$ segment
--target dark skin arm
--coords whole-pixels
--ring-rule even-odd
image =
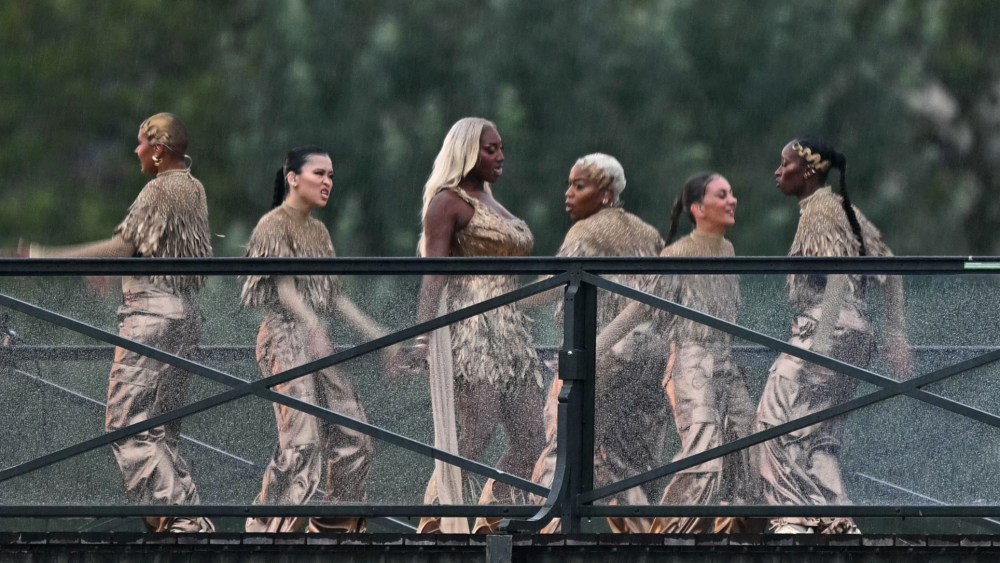
[[[430,202],[424,221],[424,257],[451,257],[451,244],[455,233],[466,227],[474,215],[474,208],[450,190],[442,190]],[[416,323],[421,323],[436,317],[440,301],[446,280],[446,276],[438,274],[428,274],[423,277],[419,295]],[[425,365],[427,352],[426,346],[417,346],[399,351],[392,361],[392,372],[410,375],[421,371]]]

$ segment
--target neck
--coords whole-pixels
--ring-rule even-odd
[[[483,180],[476,178],[471,175],[464,177],[459,183],[458,187],[471,194],[485,193],[485,184]]]
[[[710,225],[703,223],[697,223],[693,232],[698,235],[707,236],[714,238],[723,238],[728,228],[720,225]]]
[[[288,210],[298,214],[304,218],[305,217],[309,216],[313,208],[304,202],[290,194],[282,203],[282,206]]]
[[[816,191],[822,187],[821,183],[816,182],[808,185],[797,195],[798,200],[801,201],[813,195]]]
[[[167,151],[164,152],[172,155],[170,158],[164,158],[157,167],[157,174],[178,170],[187,170],[186,163],[183,158],[178,158]]]

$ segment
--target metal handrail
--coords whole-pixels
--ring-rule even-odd
[[[1000,417],[926,391],[922,387],[1000,359],[1000,349],[979,346],[977,356],[906,381],[896,381],[834,359],[610,281],[594,274],[737,274],[842,273],[896,275],[994,274],[1000,272],[1000,257],[930,257],[796,258],[743,257],[739,258],[493,258],[428,259],[410,258],[262,259],[230,258],[194,259],[0,259],[0,277],[157,274],[198,275],[337,274],[341,275],[508,274],[538,274],[554,276],[489,300],[395,332],[273,376],[251,383],[223,372],[126,339],[2,294],[1,305],[125,348],[232,387],[227,391],[148,420],[0,471],[0,482],[76,455],[127,436],[250,395],[277,402],[419,453],[548,497],[543,505],[439,506],[411,505],[319,505],[291,506],[211,505],[167,507],[157,506],[3,506],[3,514],[31,516],[231,515],[502,516],[532,519],[529,529],[554,517],[562,517],[566,531],[578,530],[580,518],[598,516],[951,516],[974,517],[1000,515],[1000,506],[611,506],[591,504],[607,496],[805,427],[903,394],[991,426],[1000,427]],[[558,286],[567,286],[564,307],[564,338],[559,375],[564,381],[564,397],[560,397],[558,474],[551,490],[346,416],[270,391],[271,386],[322,369]],[[663,466],[619,482],[594,489],[592,467],[593,427],[595,291],[598,287],[734,335],[772,350],[785,353],[881,387],[873,392],[833,407]]]

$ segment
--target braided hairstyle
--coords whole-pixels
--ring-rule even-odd
[[[842,205],[851,228],[859,244],[859,256],[867,256],[867,251],[861,227],[846,188],[846,157],[827,142],[814,138],[798,138],[792,141],[793,149],[797,145],[796,149],[806,162],[818,175],[821,182],[826,182],[830,169],[838,169],[840,173],[840,194],[842,198]],[[818,160],[810,159],[809,154],[820,156]]]
[[[283,167],[277,170],[274,185],[272,209],[281,205],[288,191],[288,187],[286,178],[289,172],[301,173],[303,167],[310,157],[314,155],[328,155],[327,151],[315,145],[305,145],[291,150],[287,153]]]
[[[709,171],[700,173],[690,177],[685,183],[680,194],[675,200],[671,210],[671,222],[666,242],[668,246],[674,239],[677,233],[680,214],[685,211],[692,224],[696,222],[690,210],[692,204],[702,202],[708,185],[715,179],[722,176],[718,173]]]

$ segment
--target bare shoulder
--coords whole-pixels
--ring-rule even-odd
[[[433,197],[428,206],[426,215],[424,219],[425,223],[448,221],[457,225],[463,226],[471,220],[475,210],[471,204],[465,200],[452,189],[442,188]]]

